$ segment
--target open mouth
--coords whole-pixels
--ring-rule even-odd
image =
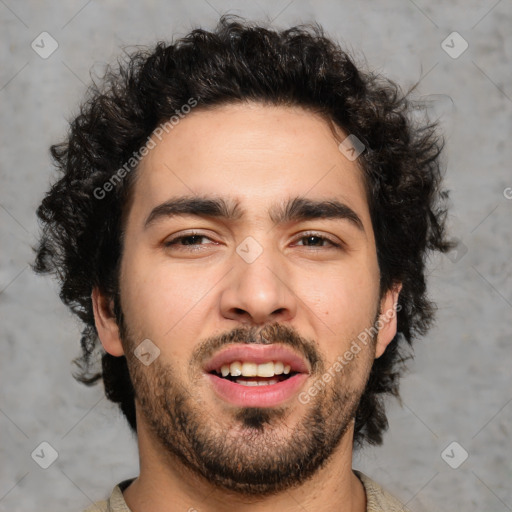
[[[224,365],[220,368],[211,371],[210,374],[235,383],[246,386],[262,386],[273,385],[287,380],[297,374],[298,372],[292,370],[290,365],[277,361],[272,361],[261,364],[246,362],[235,361],[229,365]]]
[[[225,348],[217,353],[204,365],[203,369],[214,392],[223,400],[240,407],[274,407],[292,399],[300,390],[309,376],[310,370],[307,361],[286,346],[278,344],[264,345],[237,344]]]
[[[212,370],[210,373],[215,376],[245,386],[269,386],[287,380],[297,374],[298,372],[288,370],[288,373],[275,374],[267,376],[253,375],[238,375],[234,371],[235,375],[228,374],[223,376],[222,371]]]

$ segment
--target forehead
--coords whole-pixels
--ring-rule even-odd
[[[299,107],[269,106],[256,103],[226,105],[208,110],[193,110],[159,138],[153,136],[154,146],[142,160],[137,173],[132,207],[138,216],[172,197],[183,195],[215,196],[230,198],[244,205],[243,211],[258,216],[260,209],[272,207],[284,198],[307,197],[312,199],[337,198],[357,211],[363,219],[367,216],[367,203],[362,171],[356,161],[349,161],[337,147],[347,135],[338,127],[318,115]]]

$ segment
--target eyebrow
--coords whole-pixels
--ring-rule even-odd
[[[292,222],[321,219],[334,219],[347,220],[361,232],[365,233],[364,227],[360,217],[352,208],[336,199],[316,200],[300,197],[296,197],[278,205],[272,206],[269,210],[269,216],[274,225]],[[245,214],[237,201],[220,197],[182,196],[170,199],[152,209],[144,224],[144,230],[159,220],[170,217],[190,215],[211,217],[234,221],[240,220]]]

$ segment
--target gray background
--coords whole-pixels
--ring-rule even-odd
[[[138,473],[136,444],[117,409],[102,397],[102,387],[87,388],[72,380],[70,360],[79,354],[79,324],[59,301],[57,285],[51,279],[34,276],[27,266],[38,229],[34,212],[53,174],[47,147],[63,137],[88,82],[90,69],[99,71],[119,54],[121,45],[146,44],[184,34],[196,26],[213,27],[220,13],[231,12],[256,20],[272,19],[278,28],[316,19],[362,63],[399,81],[405,89],[421,79],[417,95],[427,101],[430,113],[440,117],[447,137],[446,162],[446,185],[451,191],[450,229],[462,242],[460,252],[432,258],[430,265],[431,296],[439,305],[437,324],[416,347],[416,358],[402,384],[403,406],[389,402],[390,428],[383,447],[367,449],[356,457],[353,465],[371,475],[416,511],[486,510],[498,512],[512,510],[511,422],[512,418],[511,351],[512,266],[510,262],[512,199],[511,145],[512,105],[512,1],[456,1],[396,0],[380,2],[283,0],[242,2],[216,0],[120,2],[77,1],[59,2],[0,0],[1,31],[2,35],[0,91],[2,126],[0,209],[1,402],[0,419],[1,452],[0,511],[32,510],[78,511],[108,494],[115,483]],[[30,46],[43,30],[49,32],[60,46],[48,59],[42,59]],[[59,457],[48,469],[41,469],[30,455],[42,441],[51,443]],[[469,43],[469,48],[456,59],[447,54],[440,43],[455,30]],[[459,463],[465,449],[470,457],[455,470],[440,455],[453,440],[460,444],[447,452],[452,465]],[[447,40],[453,51],[461,48],[459,42]]]

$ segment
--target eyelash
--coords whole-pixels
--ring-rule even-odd
[[[328,242],[332,248],[341,248],[342,244],[337,243],[325,236],[315,232],[306,232],[296,239],[296,241],[300,241],[312,237],[320,239],[323,242]],[[177,242],[190,238],[195,237],[211,239],[207,236],[201,233],[193,232],[185,235],[181,235],[168,241],[163,244],[167,247],[178,246]],[[189,246],[182,245],[179,247],[199,247],[205,244],[190,244]],[[323,248],[329,246],[310,246],[302,245],[303,247],[307,247],[315,249]],[[197,250],[196,248],[191,250]]]

